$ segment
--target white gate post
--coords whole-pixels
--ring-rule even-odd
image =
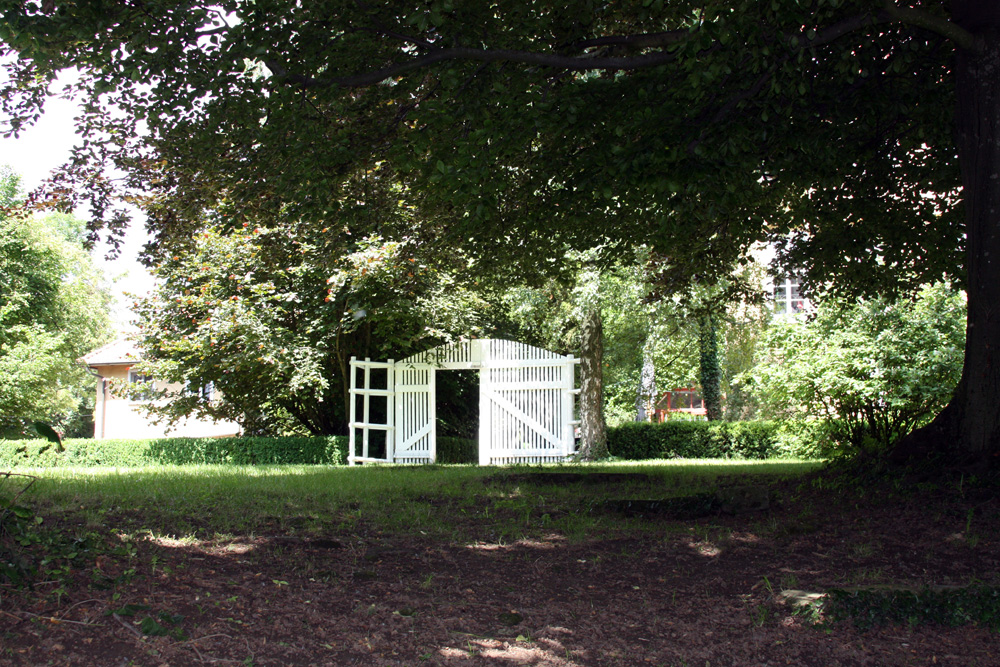
[[[349,404],[349,439],[348,464],[352,466],[355,465],[355,433],[356,411],[356,391],[357,387],[356,378],[356,370],[355,365],[356,357],[352,356],[350,360],[350,374],[349,395],[350,399]]]
[[[370,422],[370,406],[368,390],[370,389],[370,366],[367,362],[370,362],[370,358],[366,357],[364,369],[364,387],[365,391],[363,395],[362,419],[365,426],[362,432],[362,456],[365,460],[369,458],[369,430],[367,426]]]
[[[389,394],[386,398],[386,424],[387,428],[385,435],[386,459],[391,462],[394,461],[395,441],[395,365],[394,359],[388,359],[386,373],[386,388]]]
[[[392,371],[393,379],[393,386],[395,394],[393,398],[393,407],[394,423],[397,416],[399,417],[399,426],[392,432],[393,448],[394,455],[398,446],[402,444],[402,438],[404,437],[405,419],[403,404],[404,397],[403,392],[395,390],[397,386],[405,384],[406,376],[405,378],[406,370],[404,366],[399,369],[393,367]]]
[[[560,393],[561,401],[561,414],[563,447],[562,456],[568,456],[574,453],[575,435],[574,405],[575,373],[575,361],[573,355],[566,355],[561,366],[561,379],[562,388]]]
[[[437,435],[436,412],[436,370],[432,367],[429,371],[428,384],[429,388],[428,397],[428,405],[430,425],[429,455],[431,464],[436,463],[436,441]]]
[[[490,364],[491,357],[488,342],[485,345],[483,340],[474,340],[472,344],[478,344],[479,348],[480,383],[479,402],[479,418],[480,422],[478,447],[479,453],[479,465],[486,465],[490,463],[493,446],[491,404],[489,397],[492,390],[492,382]]]

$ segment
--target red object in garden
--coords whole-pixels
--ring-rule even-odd
[[[689,388],[682,388],[664,392],[661,396],[656,405],[654,416],[655,421],[660,422],[666,421],[670,413],[683,413],[699,417],[706,417],[706,411],[703,399],[698,388],[693,387]]]

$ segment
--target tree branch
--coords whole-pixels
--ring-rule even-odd
[[[403,42],[427,48],[434,48],[433,43],[426,40],[421,39],[386,28],[380,27],[368,28],[362,27],[355,30],[358,32],[366,32],[384,36]]]
[[[316,78],[288,72],[284,66],[272,60],[266,62],[269,69],[287,82],[307,87],[366,87],[442,62],[460,60],[485,63],[508,62],[573,71],[599,70],[612,71],[642,69],[663,65],[676,60],[676,54],[666,49],[690,38],[693,33],[686,30],[600,37],[574,43],[571,47],[580,51],[602,46],[626,46],[638,49],[660,49],[656,52],[624,57],[591,55],[567,55],[518,50],[459,47],[434,49],[408,60],[394,63],[370,72],[338,77]],[[960,48],[978,51],[981,47],[981,40],[956,24],[922,10],[900,7],[887,0],[885,9],[879,12],[855,15],[818,31],[805,32],[784,37],[794,51],[826,45],[860,29],[893,22],[899,22],[927,29],[955,42]],[[429,44],[409,36],[375,29],[389,37],[424,46]]]
[[[266,64],[273,72],[291,82],[301,85],[317,87],[366,87],[397,76],[441,62],[460,60],[475,62],[513,62],[574,71],[597,70],[607,70],[612,71],[653,67],[671,62],[676,56],[672,53],[665,52],[629,57],[601,57],[569,56],[503,49],[494,50],[457,47],[436,50],[405,62],[396,63],[372,72],[349,76],[320,79],[289,73],[280,65],[269,60]]]
[[[195,35],[200,38],[207,37],[215,35],[220,35],[225,34],[231,29],[227,26],[222,26],[224,27],[219,27],[202,31],[196,31]]]
[[[886,0],[884,12],[894,20],[928,30],[944,37],[953,42],[961,49],[975,53],[981,53],[984,47],[983,40],[978,36],[966,30],[957,24],[944,18],[920,9],[899,6],[891,0]]]
[[[890,22],[890,18],[881,12],[877,14],[866,13],[849,17],[822,30],[815,33],[812,38],[808,37],[808,32],[797,35],[789,35],[788,39],[794,49],[809,48],[828,44],[844,36],[862,28]]]
[[[689,30],[677,30],[667,32],[614,36],[609,36],[583,40],[572,45],[573,49],[581,51],[591,48],[606,46],[626,46],[637,49],[656,48],[664,48],[682,42],[692,34]]]

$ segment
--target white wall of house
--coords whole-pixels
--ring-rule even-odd
[[[118,364],[92,367],[98,374],[96,391],[95,420],[95,439],[136,439],[174,437],[229,437],[241,434],[241,427],[234,422],[197,419],[186,419],[179,422],[167,432],[167,424],[154,424],[141,408],[146,402],[133,400],[116,395],[108,384],[110,380],[128,381],[130,365]],[[166,385],[170,391],[182,391],[183,387],[176,385]],[[158,389],[164,386],[158,383],[153,386]]]

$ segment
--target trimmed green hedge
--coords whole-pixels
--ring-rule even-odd
[[[348,440],[346,436],[327,437],[238,438],[182,438],[135,440],[71,439],[64,441],[65,452],[57,452],[54,444],[44,440],[0,440],[0,470],[19,467],[90,466],[97,465],[127,467],[157,464],[213,463],[222,464],[318,464],[341,465],[346,463]],[[735,459],[816,458],[830,455],[823,448],[824,437],[817,425],[786,422],[715,422],[674,421],[662,423],[632,422],[608,429],[608,445],[611,456],[632,460],[667,458],[731,458]],[[477,463],[478,445],[475,439],[440,437],[437,443],[438,463]]]
[[[45,440],[0,440],[0,467],[105,466],[129,467],[156,464],[222,463],[233,464],[346,464],[348,441],[346,436],[325,437],[294,437],[272,438],[248,437],[220,438],[178,438],[135,440],[68,439],[64,441],[65,452],[58,452],[55,445]]]
[[[734,459],[811,458],[824,455],[817,445],[816,435],[812,426],[773,421],[727,422],[688,421],[669,421],[664,423],[632,422],[608,429],[608,447],[611,455],[622,459],[635,460],[666,458],[730,458]]]

